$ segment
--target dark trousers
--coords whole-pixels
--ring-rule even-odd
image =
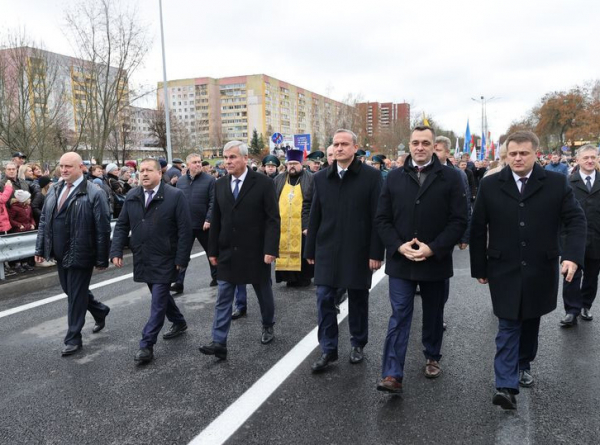
[[[62,268],[62,261],[57,261],[57,267],[60,283],[63,290],[67,295],[68,301],[68,330],[64,340],[65,345],[82,345],[81,331],[85,323],[86,310],[90,312],[96,321],[102,321],[108,312],[109,308],[95,299],[93,295],[89,290],[89,286],[92,276],[93,268],[82,269],[72,268]]]
[[[390,318],[384,346],[382,369],[382,378],[390,376],[398,379],[403,377],[403,372],[414,308],[414,297],[417,284],[419,285],[422,301],[422,341],[425,358],[437,361],[441,360],[441,349],[443,337],[443,309],[446,296],[447,280],[427,282],[423,281],[415,281],[389,277],[389,291],[392,314]]]
[[[209,231],[207,230],[205,231],[201,229],[193,229],[194,238],[198,240],[198,241],[206,253],[208,244],[208,237]],[[187,268],[179,272],[176,283],[183,286]],[[211,277],[212,279],[216,279],[217,267],[210,264],[210,260],[208,260],[208,255],[205,255],[208,261]]]
[[[494,366],[496,379],[496,388],[509,388],[515,390],[518,394],[519,384],[519,370],[529,370],[531,362],[535,359],[538,347],[538,337],[540,321],[540,317],[526,320],[511,320],[499,318],[499,324],[498,333],[496,337],[496,353],[494,362]]]
[[[318,285],[316,290],[317,296],[318,318],[318,340],[323,353],[329,353],[337,351],[338,347],[338,331],[336,302],[337,288],[322,285]],[[351,345],[355,347],[364,347],[368,342],[368,313],[369,305],[368,301],[369,293],[369,289],[348,289],[349,326]]]
[[[236,285],[235,292],[235,300],[234,305],[237,310],[243,311],[247,311],[247,289],[245,284],[240,285]]]
[[[582,308],[590,309],[595,299],[598,287],[598,277],[600,273],[600,259],[592,259],[586,257],[584,261],[584,269],[578,268],[572,281],[569,283],[563,280],[563,297],[565,312],[577,315],[580,313]]]
[[[218,280],[218,295],[215,310],[212,332],[213,341],[219,343],[226,344],[227,338],[231,323],[232,306],[236,289],[239,285],[224,281]],[[274,325],[274,314],[275,308],[272,290],[271,279],[266,282],[252,285],[257,296],[261,312],[263,326],[269,327]]]
[[[152,296],[150,317],[143,329],[142,336],[140,343],[140,348],[148,348],[152,349],[157,340],[158,335],[164,324],[165,316],[171,323],[176,324],[185,323],[185,319],[179,310],[170,292],[170,283],[148,283],[147,285],[151,292]]]

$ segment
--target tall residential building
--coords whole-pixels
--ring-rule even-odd
[[[284,135],[311,134],[313,141],[318,140],[321,147],[325,144],[332,131],[343,116],[355,112],[352,107],[288,83],[263,74],[214,79],[206,77],[167,81],[169,105],[174,115],[188,130],[194,143],[203,148],[223,147],[225,142],[236,139],[249,143],[254,129],[265,138],[276,131]],[[158,82],[157,102],[159,107],[163,106],[163,97],[162,82]]]
[[[366,102],[357,104],[358,111],[362,125],[361,134],[371,139],[376,138],[387,130],[393,130],[396,125],[409,125],[410,119],[410,105],[407,103],[395,103],[389,102],[385,103],[373,102]]]

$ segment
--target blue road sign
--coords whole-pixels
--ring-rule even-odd
[[[283,135],[280,133],[275,133],[272,135],[272,139],[273,143],[277,144],[281,144],[283,141]]]

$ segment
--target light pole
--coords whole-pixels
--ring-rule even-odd
[[[163,90],[164,106],[165,114],[166,130],[167,152],[167,161],[169,164],[172,160],[172,149],[171,145],[170,122],[169,103],[168,99],[167,84],[166,63],[165,56],[164,33],[163,29],[162,6],[162,0],[159,0],[160,19],[161,39],[162,52],[163,66]]]
[[[486,99],[484,96],[480,96],[480,98],[479,99],[471,98],[473,101],[482,103],[481,104],[481,130],[482,132],[481,137],[483,138],[487,133],[487,112],[486,108],[487,102],[494,100],[499,98],[494,96]]]

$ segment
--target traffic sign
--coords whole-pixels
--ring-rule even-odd
[[[271,138],[274,144],[281,144],[283,141],[283,137],[281,133],[274,133]]]

